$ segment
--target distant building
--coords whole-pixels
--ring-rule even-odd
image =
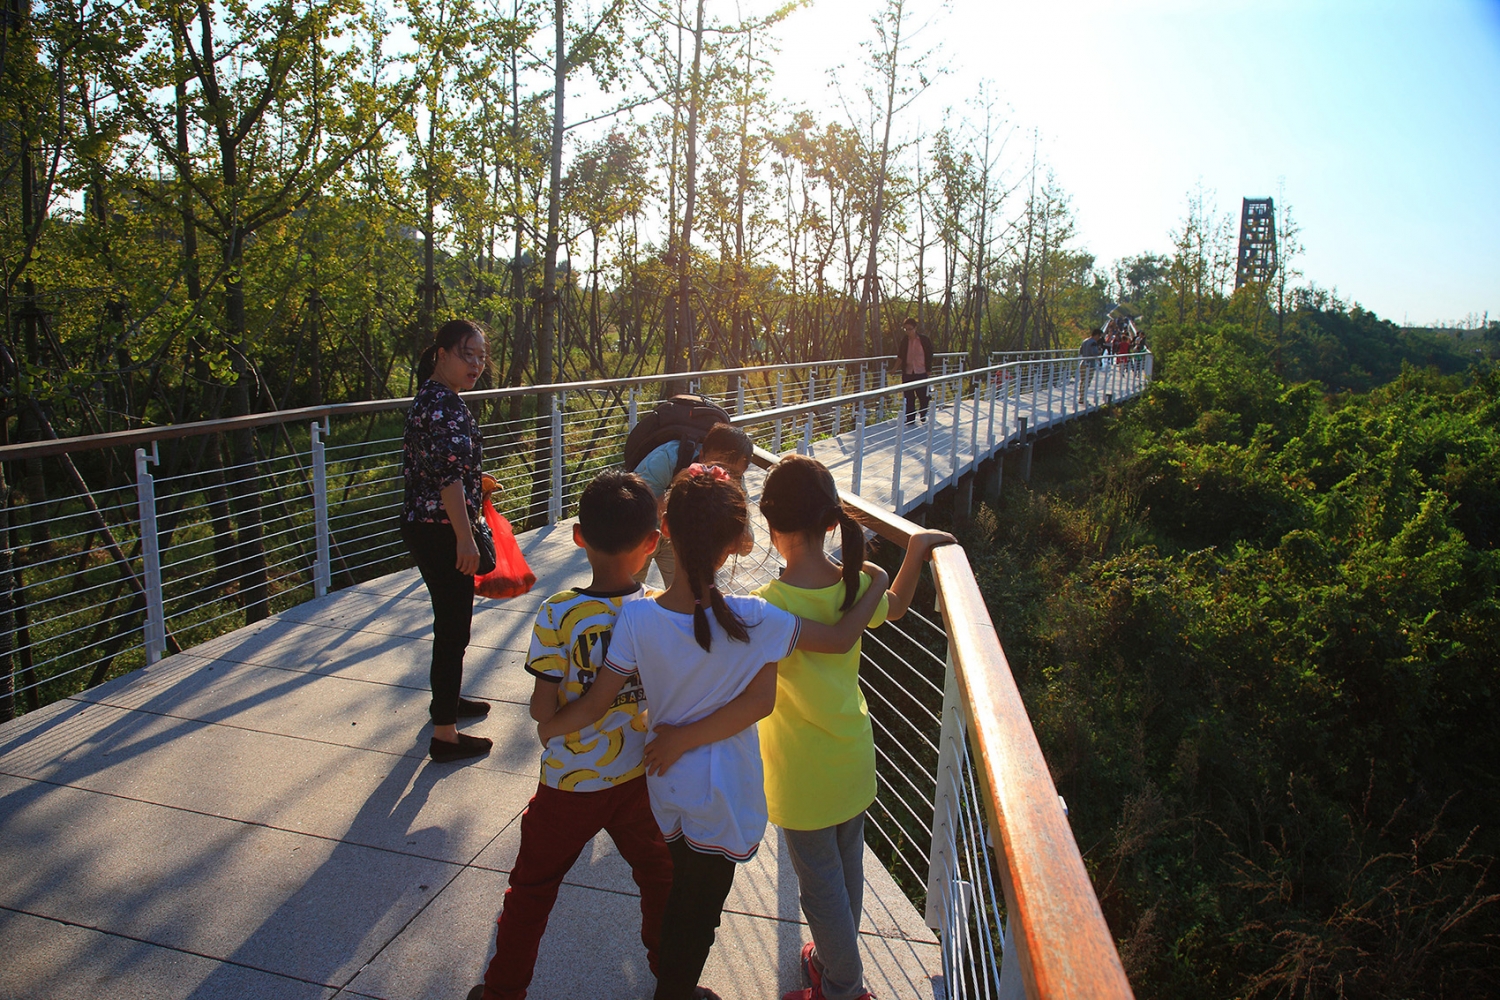
[[[1243,198],[1235,286],[1239,288],[1248,283],[1263,283],[1270,280],[1275,271],[1277,254],[1274,215],[1274,202],[1272,198]]]

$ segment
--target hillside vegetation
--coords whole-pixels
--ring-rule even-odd
[[[1356,368],[1369,380],[1401,345],[1338,337],[1379,321],[1341,310],[1306,310],[1293,320],[1284,355],[1320,381],[1291,383],[1275,375],[1271,344],[1232,319],[1157,327],[1160,378],[1140,403],[1042,447],[1030,487],[1010,477],[998,512],[982,510],[968,538],[986,595],[1135,988],[1142,997],[1469,997],[1494,994],[1500,912],[1492,873],[1500,815],[1496,655],[1500,561],[1500,371],[1488,365],[1458,375],[1397,365],[1393,379],[1361,395],[1327,395]],[[1379,363],[1349,363],[1350,341]]]

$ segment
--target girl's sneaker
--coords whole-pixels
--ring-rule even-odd
[[[822,976],[815,966],[812,961],[815,951],[815,945],[812,941],[803,945],[801,952],[801,966],[804,980],[811,986],[813,996],[812,1000],[822,1000]]]

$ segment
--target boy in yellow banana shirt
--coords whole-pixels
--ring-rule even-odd
[[[471,991],[468,1000],[522,1000],[531,981],[539,945],[561,882],[582,851],[601,829],[609,833],[641,891],[642,937],[653,974],[656,970],[663,915],[672,880],[671,857],[650,808],[642,759],[647,733],[644,700],[638,676],[629,678],[602,717],[580,730],[545,740],[539,786],[522,817],[520,846],[498,922],[495,953],[482,983]],[[607,470],[595,478],[582,495],[573,540],[585,551],[593,574],[587,587],[567,589],[547,599],[538,611],[526,668],[535,678],[530,715],[541,724],[588,691],[602,667],[615,621],[624,603],[646,597],[648,592],[632,578],[646,563],[659,540],[657,500],[645,482],[635,474]]]

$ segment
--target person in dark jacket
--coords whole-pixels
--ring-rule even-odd
[[[934,350],[931,340],[918,332],[917,318],[908,316],[904,322],[904,335],[897,348],[903,383],[924,380],[931,376]],[[918,415],[918,402],[925,419],[931,419],[931,397],[927,387],[923,386],[904,392],[904,410],[907,423],[915,422]]]
[[[458,393],[472,388],[488,363],[486,339],[479,325],[460,319],[443,324],[418,362],[419,389],[406,419],[403,448],[404,500],[400,533],[427,586],[434,611],[430,756],[437,761],[449,761],[488,754],[493,741],[457,732],[457,719],[484,717],[490,705],[460,697],[464,654],[470,637],[475,574],[482,562],[473,531],[489,532],[481,513],[481,476],[482,444],[479,424]]]

